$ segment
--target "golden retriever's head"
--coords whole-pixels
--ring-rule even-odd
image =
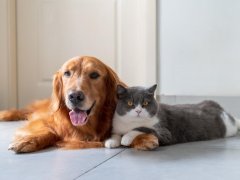
[[[85,57],[76,57],[68,60],[54,76],[52,102],[54,112],[60,110],[63,108],[67,108],[69,111],[69,116],[73,125],[76,126],[81,126],[86,124],[91,116],[95,116],[105,112],[100,112],[107,106],[114,107],[115,101],[115,97],[116,86],[119,80],[115,73],[107,66],[99,60],[93,57],[83,56]],[[115,111],[113,109],[109,111]]]

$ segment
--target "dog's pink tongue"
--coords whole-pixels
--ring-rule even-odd
[[[69,114],[71,121],[74,126],[77,126],[86,124],[87,120],[87,113],[83,111],[79,111],[77,112],[72,110],[72,111],[69,112]]]

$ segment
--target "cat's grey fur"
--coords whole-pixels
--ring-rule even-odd
[[[159,104],[154,97],[154,92],[156,88],[156,84],[150,88],[136,87],[125,88],[121,86],[118,86],[118,101],[114,118],[113,128],[113,136],[115,137],[119,135],[124,137],[121,128],[128,125],[124,118],[129,111],[145,101],[149,104],[141,109],[147,110],[149,117],[146,119],[158,118],[157,122],[151,126],[142,126],[136,122],[132,130],[136,133],[128,143],[124,142],[120,143],[123,145],[129,145],[135,136],[142,133],[150,133],[156,135],[158,138],[160,145],[167,145],[195,141],[207,140],[232,136],[236,135],[240,123],[223,109],[219,104],[213,101],[204,101],[198,104],[173,105]],[[109,145],[109,141],[115,139],[113,138],[105,142],[106,147],[116,147],[121,144],[115,142],[115,145]],[[122,127],[114,127],[118,125],[119,118],[123,120]],[[128,106],[128,101],[133,101],[133,107]],[[116,138],[119,142],[119,137]],[[131,119],[128,117],[130,123]]]
[[[221,106],[215,102],[211,101],[204,101],[198,104],[180,105],[172,105],[160,104],[158,113],[157,115],[160,120],[159,123],[154,126],[154,129],[159,139],[159,143],[164,144],[171,144],[187,142],[194,141],[215,139],[224,137],[226,132],[226,128],[222,119],[221,118],[221,114],[223,110]],[[145,130],[140,127],[139,130],[142,131],[147,131]],[[235,121],[232,119],[232,124]]]

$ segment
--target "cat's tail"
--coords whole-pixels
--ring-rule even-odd
[[[229,137],[234,136],[237,134],[240,129],[240,119],[234,117],[227,113],[228,112],[223,111],[221,115],[221,117],[225,126],[226,130],[225,135],[225,137]]]
[[[238,118],[234,118],[239,131],[240,131],[240,119]]]

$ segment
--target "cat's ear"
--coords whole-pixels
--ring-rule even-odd
[[[147,89],[150,94],[154,94],[155,91],[157,87],[157,84],[156,84],[152,86]]]
[[[117,85],[117,96],[119,99],[123,97],[125,94],[126,92],[127,94],[127,90],[124,86],[120,85]]]

